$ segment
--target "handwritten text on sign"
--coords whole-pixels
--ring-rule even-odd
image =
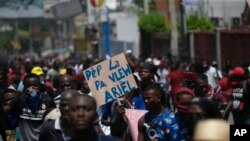
[[[133,75],[128,63],[127,62],[124,54],[120,54],[115,56],[108,60],[106,60],[84,71],[84,74],[90,88],[91,92],[96,99],[99,106],[100,106],[115,99],[116,98],[121,96],[127,94],[137,87],[136,83],[134,79]]]

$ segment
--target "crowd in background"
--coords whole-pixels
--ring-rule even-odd
[[[12,141],[16,140],[27,141],[74,141],[87,140],[91,141],[96,140],[123,140],[128,141],[132,140],[131,135],[125,114],[125,109],[130,109],[147,110],[146,114],[139,119],[138,124],[138,141],[148,141],[152,140],[165,141],[187,141],[194,140],[229,141],[229,124],[228,117],[232,112],[234,122],[230,124],[250,124],[250,93],[249,72],[249,65],[232,66],[229,62],[220,70],[216,61],[202,61],[179,62],[175,60],[170,60],[164,57],[150,58],[143,60],[137,59],[130,53],[126,53],[126,57],[138,86],[138,88],[114,101],[108,103],[98,108],[96,102],[93,97],[83,74],[84,70],[102,61],[100,58],[80,57],[72,56],[66,59],[61,59],[56,57],[40,58],[40,60],[35,60],[29,57],[19,57],[5,58],[0,61],[0,98],[1,102],[0,111],[0,127],[1,137],[3,141]],[[205,136],[208,131],[211,134]]]

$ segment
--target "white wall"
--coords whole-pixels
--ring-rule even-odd
[[[116,18],[116,22],[117,28],[116,27],[117,35],[117,39],[118,41],[122,41],[134,43],[134,47],[133,51],[134,55],[138,57],[139,55],[139,38],[140,36],[138,26],[138,18],[137,16],[128,14],[129,15],[121,16]]]
[[[129,15],[125,16],[119,17],[116,19],[117,29],[117,40],[122,40],[126,41],[131,42],[137,39],[139,35],[137,23],[138,22],[138,18],[135,16],[127,16]]]
[[[132,50],[133,53],[138,59],[139,55],[139,32],[137,24],[138,20],[138,18],[136,15],[125,13],[110,13],[110,20],[112,21],[116,21],[116,29],[115,27],[116,34],[116,38],[110,38],[110,54],[111,56],[115,55],[119,53],[126,52],[127,49]],[[105,57],[103,44],[103,39],[100,40],[99,53],[99,57]]]
[[[236,17],[241,17],[242,12],[244,11],[246,0],[200,0],[203,1],[204,13],[208,15],[210,17],[215,17],[223,19],[223,22],[229,25],[230,27],[231,18]],[[198,6],[186,6],[187,13],[189,13],[188,11],[192,10],[190,9],[197,10],[198,8]]]

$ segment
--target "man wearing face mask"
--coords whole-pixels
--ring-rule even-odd
[[[36,66],[32,68],[31,73],[34,74],[38,75],[39,76],[40,86],[40,91],[44,93],[47,93],[51,98],[55,98],[54,97],[53,89],[49,87],[46,86],[44,80],[44,75],[45,75],[43,70],[40,66]],[[23,81],[21,81],[18,86],[18,91],[23,92],[24,88],[24,86]]]
[[[175,114],[177,121],[178,124],[181,130],[181,135],[183,138],[183,139],[187,140],[191,137],[188,134],[188,129],[186,120],[188,107],[192,100],[195,96],[194,92],[190,89],[186,87],[180,86],[181,87],[177,87],[174,96],[174,104],[177,109],[177,112]]]
[[[54,98],[53,88],[52,90],[52,88],[45,85],[45,74],[43,70],[40,66],[36,66],[32,68],[31,73],[34,74],[38,75],[40,79],[40,85],[41,83],[40,89],[42,92],[47,93],[50,97]]]
[[[40,91],[40,87],[41,85],[39,76],[38,76],[34,74],[27,74],[24,79],[23,81],[24,87],[23,95],[19,97],[15,98],[9,102],[9,104],[4,107],[4,112],[9,112],[15,110],[19,116],[19,125],[20,129],[21,141],[38,141],[38,138],[41,126],[43,122],[43,115],[46,110],[50,108],[55,107],[53,102],[51,98],[47,94]]]

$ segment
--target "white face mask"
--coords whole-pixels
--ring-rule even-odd
[[[39,90],[38,89],[31,86],[31,88],[30,86],[27,90],[27,93],[31,95],[33,97],[34,97],[38,94]]]

